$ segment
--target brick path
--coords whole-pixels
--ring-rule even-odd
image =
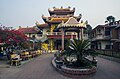
[[[0,79],[72,79],[67,77],[66,77],[62,75],[58,72],[52,67],[51,62],[53,55],[54,54],[46,54],[42,55],[27,63],[19,67],[4,68],[0,68]],[[89,76],[80,76],[82,77],[78,79],[119,79],[120,79],[120,63],[115,62],[105,59],[97,57],[98,61],[98,64],[97,73],[94,74]],[[79,78],[75,78],[77,79]]]

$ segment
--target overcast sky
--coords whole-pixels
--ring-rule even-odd
[[[0,23],[6,26],[11,26],[15,28],[17,28],[19,26],[23,26],[23,27],[27,26],[31,26],[35,25],[35,22],[38,21],[40,23],[44,23],[41,17],[42,14],[46,15],[44,16],[49,16],[48,9],[49,8],[53,8],[54,6],[58,8],[60,8],[62,6],[66,8],[66,7],[70,6],[71,8],[75,7],[76,11],[75,10],[75,15],[78,16],[81,12],[82,16],[82,20],[84,21],[88,20],[89,24],[93,27],[94,27],[99,24],[104,24],[105,21],[107,16],[111,15],[115,17],[117,19],[115,20],[120,20],[120,0],[0,0]]]

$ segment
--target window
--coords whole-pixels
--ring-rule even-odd
[[[105,35],[110,35],[110,29],[106,29],[105,31]]]
[[[120,29],[118,35],[119,33],[119,40],[120,38]]]
[[[111,45],[106,45],[105,49],[111,49]]]
[[[120,43],[119,45],[119,51],[120,49]]]
[[[35,35],[32,35],[32,38],[35,38]]]
[[[98,33],[101,33],[101,29],[98,29]]]

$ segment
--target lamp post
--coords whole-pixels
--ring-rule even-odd
[[[34,45],[35,41],[33,40],[28,40],[31,41],[33,43],[32,47],[34,51]]]
[[[64,50],[64,29],[62,29],[62,50]]]

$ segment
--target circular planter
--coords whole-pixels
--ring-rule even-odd
[[[61,66],[61,71],[68,74],[75,75],[88,75],[96,72],[96,67],[94,65],[92,68],[80,69],[69,68],[64,66]]]
[[[61,67],[63,64],[63,62],[58,60],[55,60],[55,61],[57,68],[61,68]]]
[[[96,72],[96,66],[92,66],[91,68],[88,68],[84,69],[86,68],[82,69],[77,68],[79,69],[71,68],[69,68],[62,64],[64,63],[61,61],[56,60],[56,58],[53,58],[52,63],[53,67],[57,70],[61,72],[63,75],[71,77],[84,75],[88,75],[92,74]]]
[[[97,66],[97,60],[93,60],[92,63],[93,66]]]

